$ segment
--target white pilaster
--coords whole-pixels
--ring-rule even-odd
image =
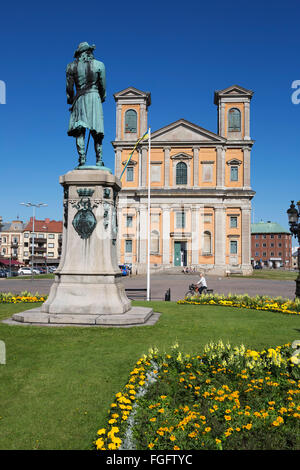
[[[165,188],[168,188],[170,185],[170,147],[164,147],[164,182]]]
[[[200,234],[199,225],[199,217],[200,217],[198,208],[193,206],[192,211],[192,264],[193,266],[197,266],[199,262],[199,232]]]
[[[215,267],[225,270],[226,260],[226,226],[225,211],[225,207],[221,206],[215,206]]]
[[[244,160],[244,189],[251,189],[250,180],[250,156],[251,148],[249,147],[245,147],[243,148]]]
[[[163,240],[163,265],[165,266],[169,266],[170,262],[170,209],[164,207],[163,209],[162,220],[163,228],[162,226]]]
[[[217,146],[217,164],[216,173],[217,175],[216,180],[217,180],[216,184],[216,188],[219,189],[223,189],[225,185],[225,148],[222,146]]]
[[[250,140],[250,104],[248,101],[244,103],[244,140]]]
[[[247,267],[251,268],[251,209],[242,209],[242,248],[241,246],[242,253],[241,251],[242,257],[242,264],[245,268]]]
[[[193,150],[193,169],[194,179],[193,183],[194,187],[198,187],[199,185],[199,149],[198,147],[194,147]]]

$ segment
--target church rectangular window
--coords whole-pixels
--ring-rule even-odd
[[[238,181],[238,166],[234,166],[236,165],[230,167],[230,181]]]
[[[185,213],[183,212],[176,212],[176,228],[185,228]]]
[[[133,182],[134,180],[134,170],[133,166],[128,166],[126,170],[126,181],[129,182]]]
[[[132,227],[133,225],[133,217],[131,216],[127,216],[126,219],[126,227]]]
[[[132,253],[132,241],[131,239],[127,239],[125,242],[125,252],[128,253]]]
[[[230,228],[237,228],[237,220],[238,220],[236,216],[231,216],[230,219]]]
[[[230,254],[237,254],[237,241],[233,240],[231,240],[230,243]]]

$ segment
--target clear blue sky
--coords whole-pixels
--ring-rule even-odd
[[[105,62],[107,77],[107,99],[104,105],[105,132],[104,147],[104,163],[114,170],[114,154],[111,142],[115,137],[115,103],[112,94],[130,86],[152,93],[152,104],[149,110],[149,125],[153,131],[178,119],[183,118],[217,133],[217,109],[213,102],[214,91],[236,83],[255,92],[251,104],[251,136],[255,141],[252,153],[252,187],[257,192],[253,200],[254,220],[275,221],[288,228],[286,213],[291,199],[300,200],[299,176],[300,172],[300,106],[292,103],[292,82],[300,79],[299,1],[244,1],[176,2],[168,0],[146,2],[134,1],[55,1],[49,2],[7,2],[1,6],[1,38],[0,80],[5,81],[7,89],[7,103],[0,106],[1,203],[0,214],[6,222],[18,216],[24,221],[32,215],[30,209],[20,206],[20,201],[45,202],[49,206],[38,210],[37,218],[62,219],[62,189],[58,181],[60,175],[74,168],[77,162],[77,154],[74,139],[67,136],[69,114],[65,91],[65,69],[79,43],[85,40],[96,45],[95,57]]]

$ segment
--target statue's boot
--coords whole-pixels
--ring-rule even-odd
[[[79,166],[81,166],[85,165],[86,160],[85,145],[85,131],[77,137],[76,138],[76,144],[79,157]]]
[[[99,135],[93,135],[94,141],[94,145],[96,157],[96,166],[100,167],[104,166],[104,164],[102,160],[102,145],[103,135],[101,134]]]

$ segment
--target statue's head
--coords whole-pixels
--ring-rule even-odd
[[[79,44],[77,49],[74,54],[74,57],[77,59],[84,54],[84,55],[89,56],[93,56],[93,52],[96,47],[94,46],[96,45],[90,45],[86,42],[83,42]]]

